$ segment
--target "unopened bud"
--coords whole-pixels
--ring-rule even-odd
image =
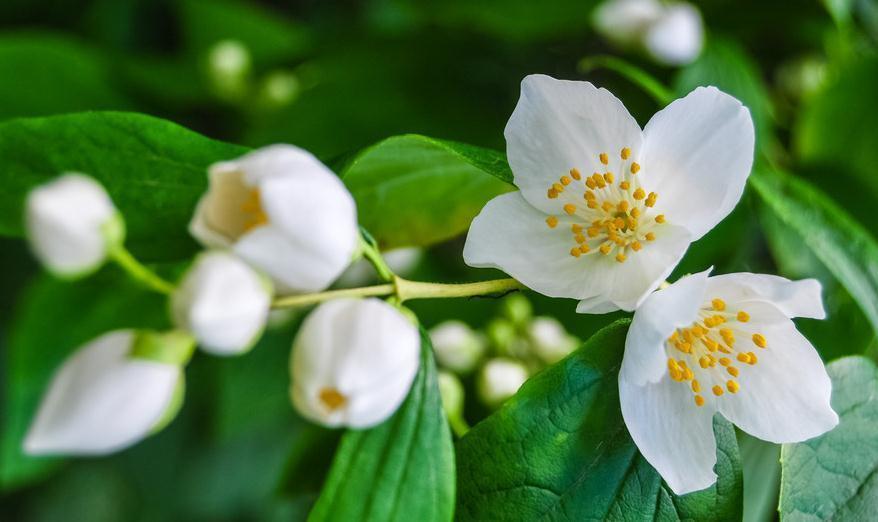
[[[431,340],[437,360],[441,366],[459,374],[465,374],[470,372],[474,369],[485,353],[485,344],[482,338],[465,323],[453,320],[441,323],[433,328],[429,332]]]
[[[552,364],[563,358],[575,349],[580,343],[579,339],[569,334],[560,322],[551,317],[536,317],[529,326],[528,331],[533,349],[536,355],[548,364]]]
[[[514,360],[505,358],[495,358],[487,362],[480,372],[478,383],[479,398],[487,405],[491,407],[497,407],[510,397],[515,394],[528,377],[528,372],[524,365]]]

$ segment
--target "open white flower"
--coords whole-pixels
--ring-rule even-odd
[[[419,367],[420,337],[416,326],[397,309],[381,300],[373,298],[364,299],[342,298],[323,303],[306,318],[294,342],[291,363],[292,384],[290,392],[293,404],[304,417],[323,425],[333,427],[367,428],[382,422],[395,412],[407,395]]]
[[[464,259],[470,266],[499,268],[530,288],[548,296],[581,299],[578,312],[602,313],[617,309],[632,310],[670,273],[691,243],[704,235],[729,213],[740,199],[753,162],[754,130],[749,112],[739,101],[713,87],[697,89],[663,109],[650,120],[643,131],[617,98],[587,82],[561,81],[540,74],[524,78],[520,100],[506,127],[507,155],[519,191],[501,195],[490,201],[473,221],[464,247]]]
[[[132,357],[131,353],[138,336],[135,331],[121,330],[104,334],[80,348],[62,365],[53,378],[24,441],[24,450],[31,454],[106,454],[123,449],[141,440],[160,427],[178,405],[182,388],[182,374],[180,365]]]
[[[190,231],[195,238],[208,247],[233,249],[236,254],[271,277],[278,293],[305,293],[324,290],[341,274],[351,261],[358,244],[359,233],[354,200],[338,177],[309,153],[289,145],[273,145],[250,153],[236,160],[218,163],[210,167],[210,187],[200,201],[190,225]]]
[[[799,442],[820,435],[836,426],[838,418],[830,405],[831,383],[816,349],[797,331],[791,317],[824,318],[825,314],[820,295],[820,285],[816,280],[791,281],[777,276],[740,273],[709,277],[707,271],[682,278],[672,285],[649,296],[635,314],[628,333],[619,382],[621,409],[628,430],[640,451],[678,495],[705,488],[715,482],[716,445],[711,422],[716,411],[750,435],[775,443]]]
[[[172,312],[176,325],[191,332],[202,349],[216,355],[233,355],[248,350],[257,341],[267,322],[272,298],[271,284],[241,260],[229,253],[214,251],[199,256],[184,277],[171,299]]]
[[[33,189],[27,197],[25,218],[28,238],[36,257],[54,274],[67,277],[87,274],[99,268],[105,260],[109,249],[124,239],[124,223],[105,190],[96,180],[81,174],[69,173]]]

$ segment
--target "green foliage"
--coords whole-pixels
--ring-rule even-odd
[[[454,455],[450,431],[442,409],[431,345],[427,334],[422,332],[422,355],[420,369],[407,398],[394,415],[382,424],[368,430],[350,430],[343,436],[323,491],[309,518],[311,522],[324,521],[451,521],[454,507]]]
[[[112,269],[107,269],[94,277],[78,283],[64,283],[45,276],[35,282],[19,305],[5,359],[6,377],[0,380],[3,384],[2,403],[3,421],[0,425],[0,487],[7,488],[18,486],[45,473],[56,461],[52,459],[30,457],[22,453],[21,444],[44,391],[54,371],[75,348],[109,330],[121,328],[157,328],[166,326],[165,307],[161,298],[138,287],[123,275]]]
[[[75,39],[48,33],[33,33],[0,34],[0,100],[14,100],[14,103],[0,103],[0,120],[25,116],[40,116],[68,112],[110,109],[123,110],[131,107],[131,103],[112,82],[109,65],[100,52]]]
[[[878,440],[875,428],[878,424],[878,370],[873,362],[862,357],[851,356],[831,363],[827,368],[833,383],[832,407],[839,414],[840,423],[835,429],[819,437],[801,443],[783,445],[781,457],[783,466],[780,503],[781,517],[786,520],[870,520],[878,510],[878,481],[876,473],[878,466]]]
[[[813,253],[840,282],[857,302],[875,330],[878,331],[878,246],[874,237],[839,206],[806,181],[762,166],[751,175],[751,183],[767,208],[783,223],[800,236]]]
[[[714,423],[718,446],[716,471],[719,478],[716,484],[706,490],[679,497],[672,494],[655,471],[638,452],[627,432],[620,413],[617,377],[629,321],[621,320],[603,329],[567,358],[532,378],[501,409],[473,428],[458,444],[458,517],[462,520],[596,520],[663,519],[730,520],[742,516],[742,483],[737,444],[731,424],[717,417]]]
[[[341,169],[341,176],[357,201],[360,224],[374,236],[382,248],[412,245],[423,246],[454,237],[467,229],[471,221],[489,199],[513,188],[485,174],[491,174],[501,179],[511,180],[511,173],[502,154],[482,148],[415,135],[390,137],[362,151]]]
[[[4,165],[0,178],[5,186],[0,198],[0,234],[22,236],[22,219],[25,196],[29,189],[64,172],[82,172],[93,176],[104,185],[127,221],[128,241],[133,251],[147,261],[180,259],[195,252],[194,242],[188,235],[186,227],[198,199],[207,186],[207,166],[216,161],[236,157],[247,149],[208,139],[172,123],[144,115],[112,113],[87,113],[10,121],[0,124],[0,152]]]

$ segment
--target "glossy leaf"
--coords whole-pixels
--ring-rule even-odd
[[[848,215],[846,211],[805,180],[764,167],[755,170],[750,179],[751,185],[767,207],[784,224],[799,235],[812,252],[840,282],[857,302],[875,330],[878,331],[878,245],[874,236],[860,224]]]
[[[733,520],[742,516],[742,488],[740,463],[734,430],[731,424],[717,416],[714,423],[718,446],[716,471],[720,480],[711,488],[683,496],[675,496],[641,455],[628,434],[620,413],[617,378],[629,321],[621,320],[601,330],[569,357],[532,378],[501,409],[473,428],[458,444],[458,519],[463,520],[611,520],[660,519]]]
[[[25,195],[30,188],[67,171],[78,171],[93,176],[103,184],[126,219],[129,245],[143,260],[176,260],[195,252],[195,246],[186,229],[198,198],[207,186],[206,168],[213,162],[238,156],[247,149],[212,140],[167,121],[134,113],[97,112],[0,122],[0,156],[4,164],[0,177],[5,189],[0,194],[0,234],[18,236],[22,235],[22,218]]]
[[[425,521],[451,521],[454,507],[454,455],[450,431],[441,405],[432,350],[427,335],[422,333],[422,352],[421,367],[407,398],[394,415],[382,424],[367,430],[350,430],[343,436],[322,493],[309,517],[310,521]]]
[[[511,181],[511,174],[504,156],[498,152],[469,145],[444,141],[418,135],[404,135],[389,138],[363,150],[341,169],[340,174],[357,201],[360,224],[374,236],[382,248],[405,246],[424,246],[450,238],[466,230],[472,220],[488,200],[511,189],[511,185],[494,178]]]
[[[862,357],[854,356],[837,360],[826,367],[833,382],[832,407],[840,415],[840,424],[833,430],[821,436],[802,443],[784,445],[781,452],[782,474],[780,501],[781,518],[787,520],[872,520],[878,511],[878,440],[878,369],[873,362]]]

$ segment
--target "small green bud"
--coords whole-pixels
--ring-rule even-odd
[[[513,324],[517,326],[526,324],[532,316],[533,312],[533,308],[529,300],[522,293],[515,293],[503,299],[501,306],[501,314],[510,320]]]
[[[173,330],[166,332],[160,332],[149,330],[138,330],[131,349],[131,357],[144,359],[169,364],[185,366],[191,358],[195,349],[195,339],[188,333],[182,330]]]
[[[517,339],[517,333],[513,323],[505,319],[494,319],[487,325],[486,330],[488,338],[492,345],[501,353],[510,353]]]
[[[465,392],[462,384],[458,377],[451,373],[443,371],[438,371],[438,385],[444,411],[449,418],[457,418],[462,416]]]

